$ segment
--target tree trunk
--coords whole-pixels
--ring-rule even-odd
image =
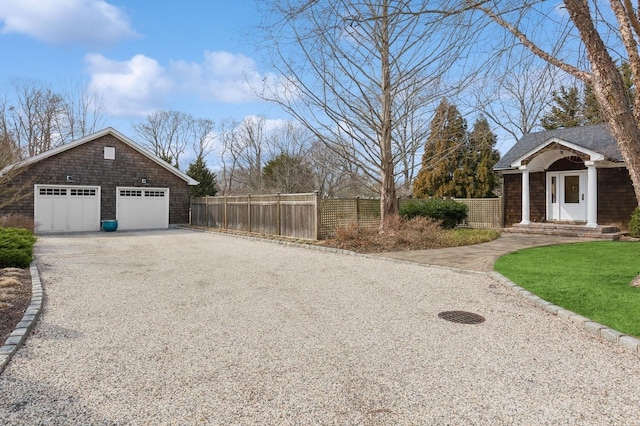
[[[381,153],[381,216],[380,231],[384,230],[389,219],[398,214],[398,205],[396,194],[394,166],[392,156],[392,140],[391,136],[392,122],[392,115],[391,113],[392,105],[390,67],[389,51],[390,53],[389,39],[388,2],[385,1],[382,8],[381,29],[381,94],[382,98],[381,107],[381,121],[379,141]]]
[[[610,126],[628,170],[633,186],[638,204],[640,205],[640,131],[639,124],[634,116],[631,102],[627,96],[623,79],[615,63],[609,54],[603,41],[596,29],[591,16],[587,0],[565,0],[565,6],[578,30],[587,50],[588,57],[592,67],[593,77],[592,82],[594,93],[602,109],[606,120]],[[639,76],[634,76],[635,80]]]

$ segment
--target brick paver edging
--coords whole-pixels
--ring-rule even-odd
[[[15,329],[0,348],[0,374],[12,357],[23,344],[41,313],[43,301],[43,288],[35,261],[30,264],[30,269],[32,285],[32,295],[31,302]]]
[[[530,302],[546,311],[563,319],[571,321],[580,327],[604,340],[614,343],[634,353],[640,353],[640,339],[620,332],[560,307],[549,302],[519,286],[497,272],[490,272],[489,274],[492,278],[510,288],[515,292]]]

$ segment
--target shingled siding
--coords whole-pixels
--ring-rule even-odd
[[[598,169],[598,201],[597,220],[599,224],[617,226],[622,230],[628,230],[630,217],[637,204],[634,191],[629,174],[626,168],[613,168],[611,169]]]
[[[148,179],[146,187],[155,187],[170,188],[170,201],[169,224],[189,223],[189,187],[185,181],[133,149],[112,135],[106,135],[28,166],[26,170],[15,178],[12,184],[17,186],[28,182],[32,182],[30,195],[20,202],[1,210],[0,214],[9,214],[14,213],[33,217],[34,207],[33,184],[47,184],[97,186],[101,186],[101,220],[116,219],[116,186],[143,187],[142,178]],[[104,160],[104,147],[115,147],[115,160]],[[68,175],[74,176],[76,182],[70,183],[66,179]]]
[[[503,197],[504,203],[504,227],[510,227],[514,224],[522,221],[522,174],[504,174],[504,193]],[[538,172],[529,174],[530,198],[530,222],[541,222],[545,220],[546,201],[545,176],[545,172]]]

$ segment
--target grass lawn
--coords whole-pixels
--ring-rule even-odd
[[[526,249],[503,256],[495,264],[495,270],[512,281],[542,298],[557,305],[626,334],[640,337],[640,288],[630,286],[629,283],[640,274],[640,242],[607,242],[588,242]]]

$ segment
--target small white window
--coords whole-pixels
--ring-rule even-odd
[[[115,147],[104,147],[104,159],[109,160],[115,160]]]

